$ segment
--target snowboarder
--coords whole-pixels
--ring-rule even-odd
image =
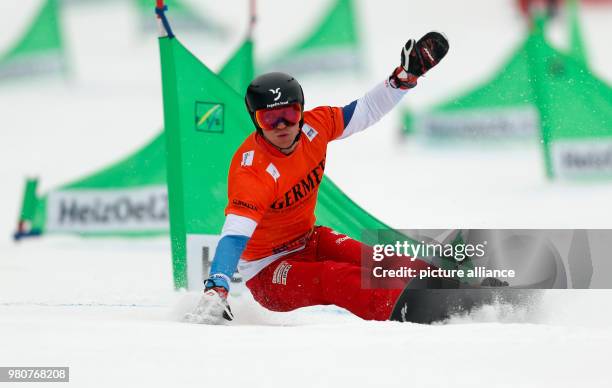
[[[396,67],[389,77],[359,99],[343,107],[323,106],[304,112],[304,93],[296,79],[284,73],[268,73],[255,78],[246,91],[245,102],[256,129],[237,150],[231,162],[228,183],[228,204],[225,211],[226,218],[208,278],[204,283],[204,293],[197,307],[185,317],[186,321],[196,323],[219,324],[233,318],[227,299],[231,276],[238,269],[256,301],[269,310],[288,311],[307,306],[335,304],[366,320],[388,320],[402,289],[366,289],[361,286],[361,259],[362,243],[323,226],[315,226],[315,210],[318,188],[324,173],[327,146],[330,141],[343,139],[371,126],[397,105],[408,90],[415,87],[419,78],[439,63],[449,50],[448,41],[440,33],[430,32],[417,41],[411,38],[401,50],[401,65]],[[426,263],[416,260],[411,265],[418,269],[426,267]]]

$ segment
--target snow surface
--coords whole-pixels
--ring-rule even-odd
[[[282,314],[264,311],[247,294],[230,300],[237,319],[231,326],[215,327],[182,324],[177,319],[197,301],[198,293],[176,293],[172,289],[169,241],[162,239],[111,239],[85,240],[74,237],[48,237],[15,245],[10,239],[18,213],[25,175],[41,176],[41,192],[95,170],[140,146],[160,130],[162,120],[160,75],[156,38],[139,34],[132,7],[124,1],[74,5],[63,13],[73,74],[66,80],[37,80],[0,84],[0,177],[0,352],[0,366],[71,366],[71,385],[80,387],[137,386],[411,386],[419,387],[492,385],[497,386],[609,387],[612,381],[608,355],[612,344],[612,291],[548,291],[537,305],[515,312],[496,306],[434,326],[362,321],[339,309],[315,307]],[[384,221],[398,228],[500,227],[547,228],[611,228],[612,183],[573,184],[547,182],[537,142],[509,147],[478,146],[437,148],[416,142],[399,143],[397,109],[371,130],[330,147],[327,173],[358,203]],[[388,74],[398,60],[399,49],[408,37],[417,37],[431,29],[443,30],[451,39],[451,54],[406,99],[406,104],[420,109],[474,84],[493,71],[525,33],[511,0],[485,0],[408,2],[399,0],[357,1],[364,26],[368,75],[358,77],[338,74],[302,78],[308,105],[348,103]],[[299,37],[331,1],[327,0],[294,1],[262,0],[256,38],[258,55],[265,57]],[[226,42],[209,42],[205,36],[179,34],[185,44],[215,70],[241,41],[247,21],[247,0],[219,2],[208,0],[190,3],[236,29]],[[611,8],[583,9],[582,20],[593,69],[602,78],[612,83]],[[24,0],[0,3],[1,24],[0,52],[14,40],[41,0]],[[551,36],[562,46],[564,35],[560,23]]]

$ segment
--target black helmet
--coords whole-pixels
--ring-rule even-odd
[[[255,111],[262,109],[269,109],[297,103],[300,104],[302,116],[299,124],[301,129],[303,122],[304,96],[301,86],[295,78],[290,75],[279,72],[270,72],[262,75],[254,79],[248,86],[245,97],[245,101],[247,109],[258,131],[262,131],[257,123],[255,117]]]

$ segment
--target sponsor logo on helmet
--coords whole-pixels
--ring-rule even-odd
[[[278,101],[281,97],[282,91],[281,93],[280,88],[275,88],[277,89],[269,89],[269,90],[271,93],[276,95],[276,98],[275,96],[274,101]]]
[[[280,106],[288,105],[290,101],[286,100],[285,101],[273,103],[274,104],[267,104],[266,108],[268,108],[268,109]]]

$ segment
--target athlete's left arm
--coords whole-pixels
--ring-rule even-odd
[[[344,121],[344,129],[338,139],[342,139],[364,130],[377,122],[395,107],[406,93],[408,91],[391,87],[387,79],[379,84],[363,96],[347,105],[342,108],[342,113]]]
[[[338,138],[342,139],[367,128],[378,121],[396,106],[408,90],[416,86],[418,79],[438,63],[448,53],[448,42],[442,34],[435,32],[430,32],[417,41],[411,39],[403,46],[401,54],[401,63],[384,82],[379,84],[359,99],[352,102],[341,109],[344,121],[344,129]]]

